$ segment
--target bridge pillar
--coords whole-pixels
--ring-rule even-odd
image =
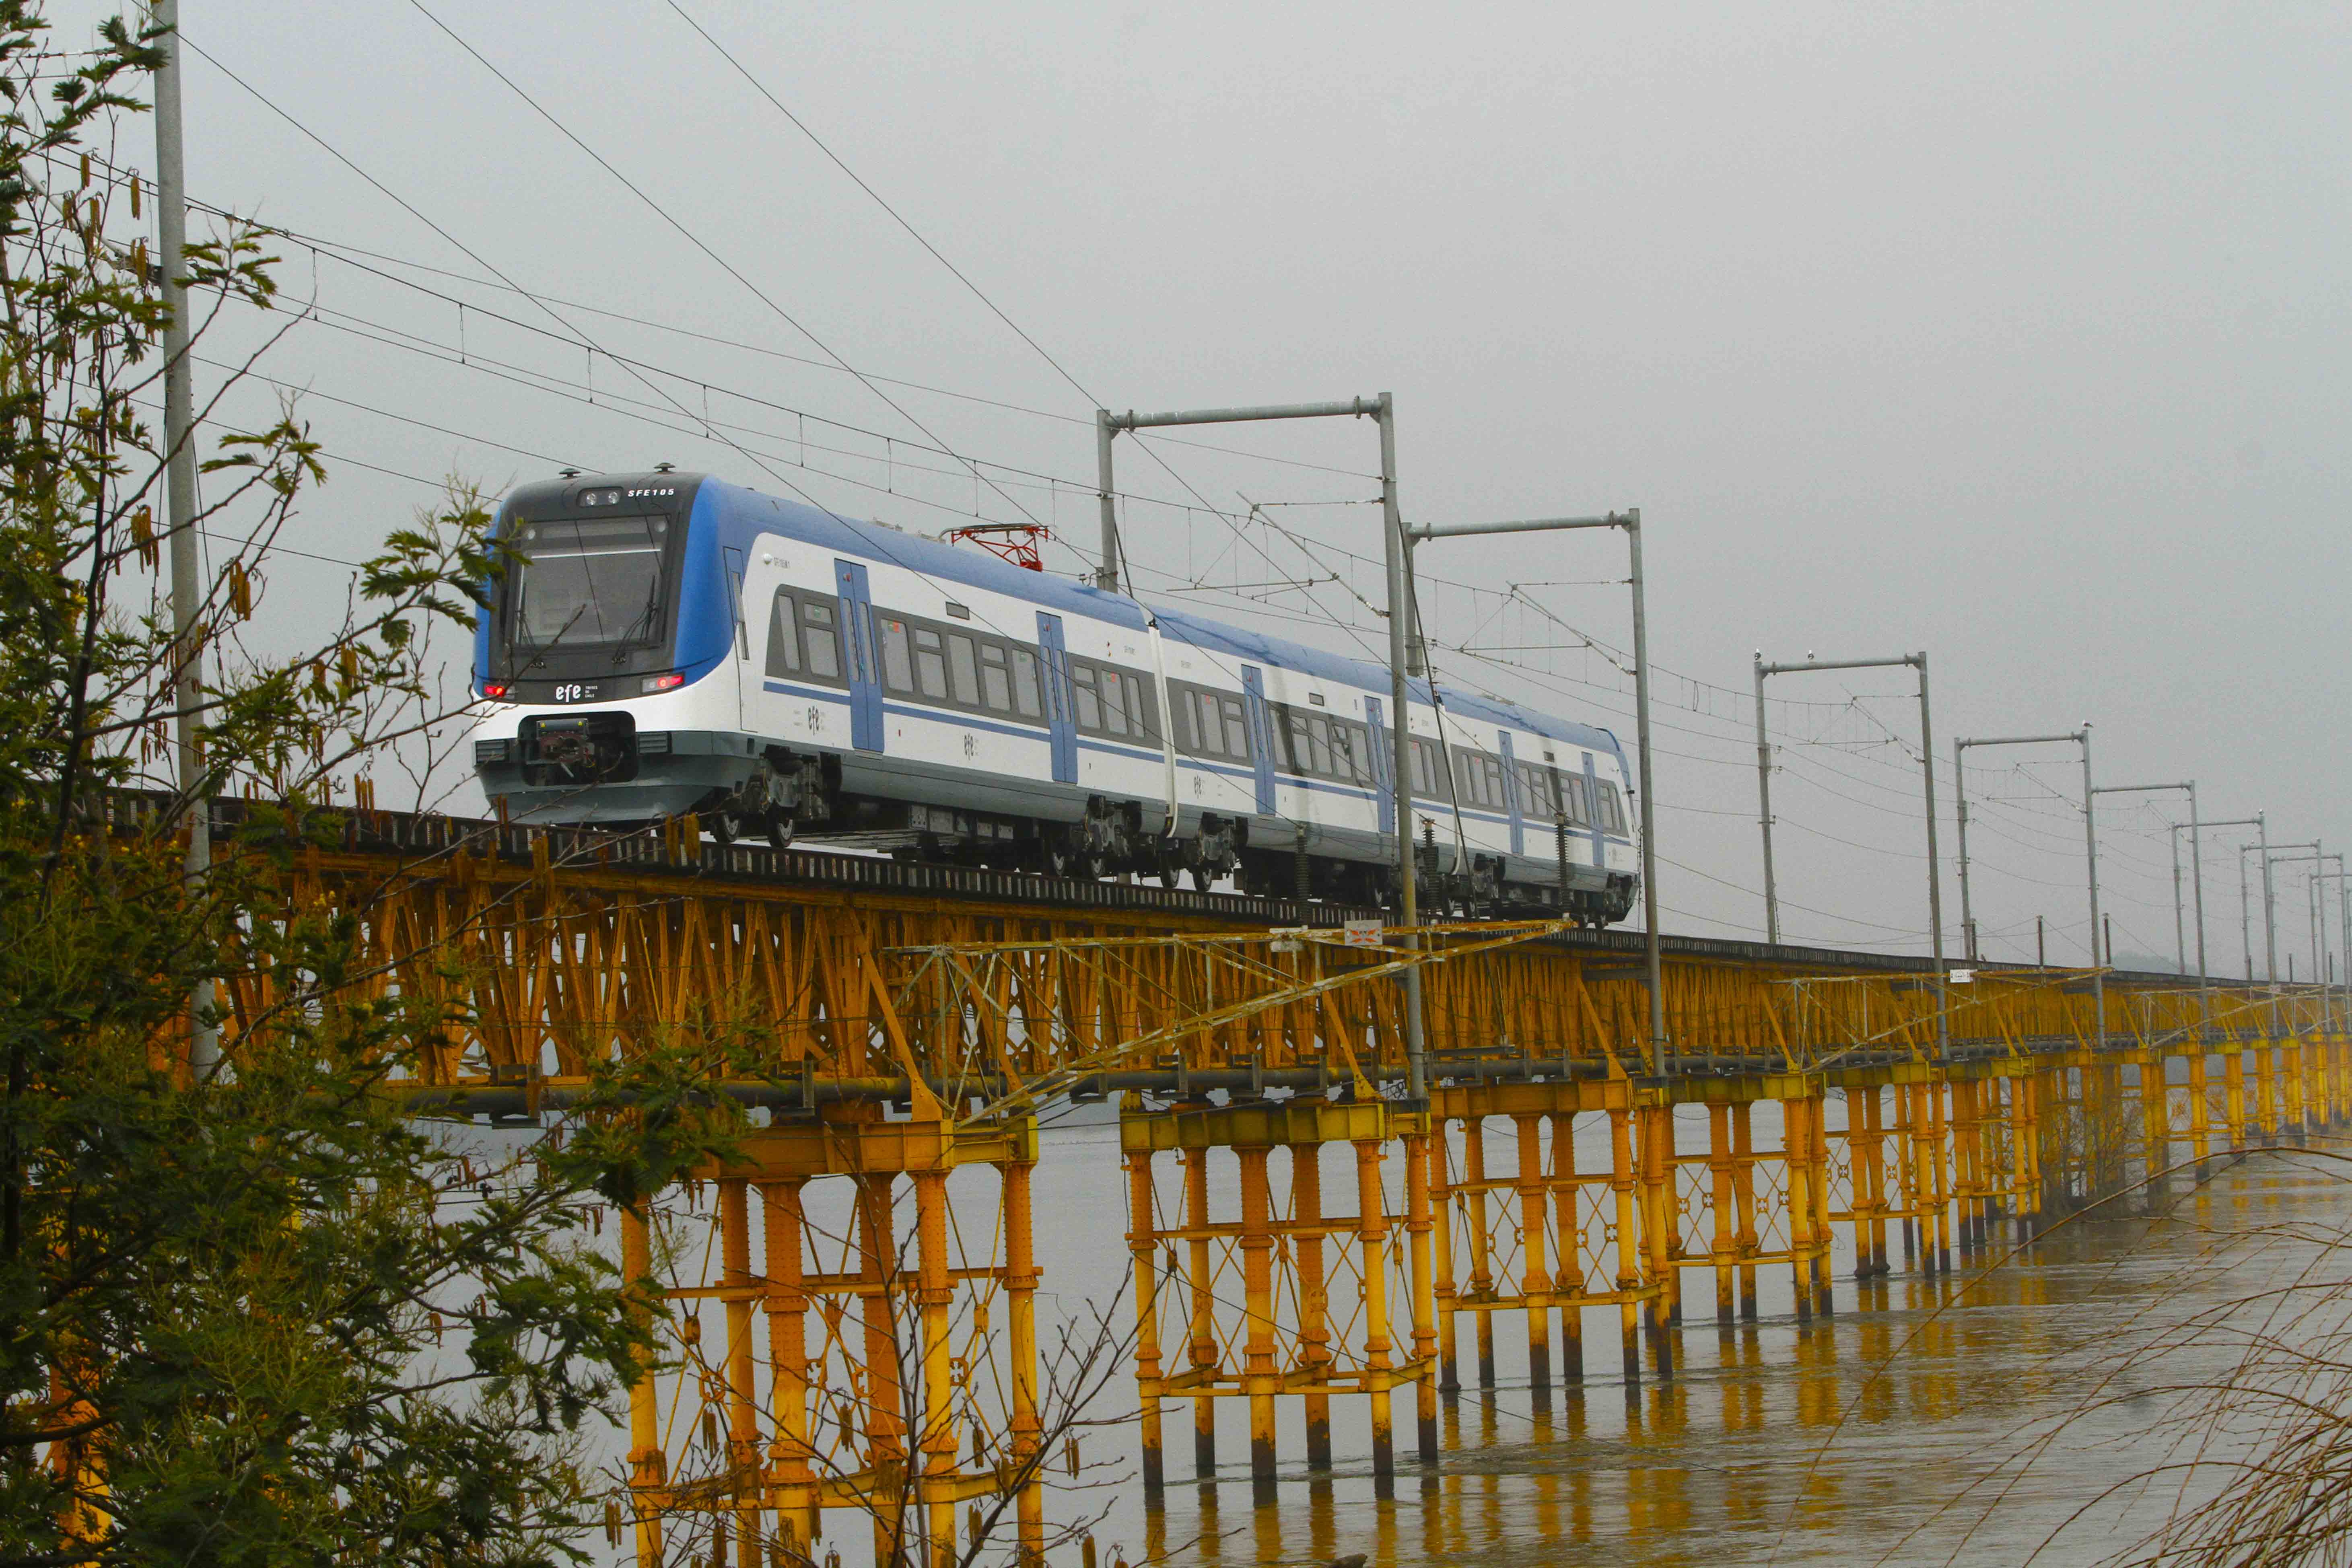
[[[1736,1221],[1735,1242],[1741,1262],[1738,1272],[1741,1321],[1758,1322],[1759,1312],[1756,1258],[1760,1249],[1754,1174],[1756,1156],[1753,1144],[1752,1101],[1741,1098],[1731,1104],[1732,1170]]]
[[[1530,1390],[1537,1403],[1549,1405],[1551,1375],[1549,1301],[1554,1288],[1546,1256],[1549,1198],[1540,1145],[1544,1113],[1524,1110],[1512,1114],[1517,1132],[1517,1193],[1519,1202],[1522,1290],[1530,1303],[1526,1311]],[[1562,1245],[1572,1244],[1572,1234]]]
[[[641,1568],[672,1558],[749,1568],[812,1561],[827,1510],[866,1514],[877,1557],[944,1564],[957,1557],[956,1504],[989,1497],[1007,1501],[1024,1564],[1042,1563],[1044,1504],[1034,1469],[1041,1441],[1034,1312],[1036,1278],[1028,1207],[1036,1138],[1032,1122],[886,1121],[877,1102],[842,1102],[817,1118],[751,1130],[732,1162],[697,1172],[686,1193],[715,1182],[717,1201],[707,1220],[720,1265],[716,1283],[656,1279],[653,1225],[671,1231],[664,1257],[698,1258],[706,1250],[676,1232],[696,1222],[689,1214],[623,1211],[623,1268],[629,1280],[651,1282],[672,1303],[679,1371],[646,1379],[632,1389],[630,1470]],[[947,1190],[950,1173],[975,1165],[998,1171],[1001,1266],[957,1266]],[[809,1187],[828,1177],[840,1180],[845,1220],[813,1218]],[[912,1236],[900,1238],[900,1177],[911,1197]],[[845,1250],[843,1270],[825,1273],[812,1261]],[[705,1333],[707,1309],[715,1301],[721,1328],[715,1343]],[[1004,1302],[1004,1337],[988,1326],[996,1301]],[[902,1398],[912,1396],[920,1427],[911,1431]],[[982,1409],[981,1394],[997,1389],[999,1408]]]
[[[1585,1373],[1582,1319],[1587,1283],[1580,1216],[1580,1183],[1574,1145],[1572,1112],[1556,1111],[1550,1113],[1551,1190],[1558,1248],[1553,1286],[1559,1319],[1562,1375],[1572,1387],[1582,1383]]]
[[[2168,1184],[2158,1176],[2170,1166],[2171,1114],[2168,1062],[2164,1051],[2152,1046],[2139,1052],[2138,1071],[2144,1168],[2148,1186],[2144,1201],[2151,1209],[2162,1206]]]
[[[1710,1206],[1714,1215],[1710,1254],[1714,1266],[1716,1322],[1720,1330],[1733,1327],[1736,1311],[1735,1282],[1738,1254],[1729,1105],[1711,1103],[1706,1106],[1709,1135],[1708,1165]]]
[[[1853,1192],[1854,1232],[1857,1278],[1883,1276],[1888,1273],[1885,1107],[1881,1088],[1874,1082],[1848,1088],[1849,1159]]]
[[[2187,1071],[2188,1133],[2191,1155],[2195,1161],[2197,1178],[2203,1181],[2210,1174],[2210,1111],[2208,1053],[2201,1040],[2189,1055]]]
[[[2279,1043],[2266,1040],[2253,1049],[2253,1143],[2268,1145],[2279,1142]]]
[[[1374,1099],[1344,1103],[1312,1097],[1149,1109],[1130,1095],[1119,1119],[1130,1186],[1130,1245],[1143,1271],[1154,1248],[1166,1260],[1147,1294],[1139,1273],[1139,1334],[1137,1374],[1143,1412],[1147,1510],[1160,1511],[1165,1485],[1152,1485],[1160,1412],[1170,1396],[1193,1403],[1196,1472],[1204,1486],[1215,1481],[1215,1403],[1225,1398],[1247,1401],[1253,1500],[1263,1506],[1278,1497],[1278,1401],[1292,1394],[1303,1399],[1309,1467],[1329,1468],[1329,1402],[1336,1394],[1365,1394],[1370,1406],[1375,1495],[1393,1495],[1392,1389],[1430,1381],[1437,1336],[1425,1243],[1433,1229],[1425,1120]],[[1412,1244],[1394,1249],[1382,1171],[1390,1143],[1405,1136],[1404,1225]],[[1182,1165],[1182,1223],[1158,1226],[1153,1156],[1175,1152]],[[1356,1212],[1336,1212],[1320,1162],[1325,1145],[1349,1145],[1355,1168]],[[1239,1217],[1220,1221],[1211,1202],[1210,1159],[1227,1149],[1238,1166]],[[1413,1354],[1398,1361],[1390,1280],[1403,1261]],[[1174,1377],[1160,1372],[1161,1324],[1180,1321],[1188,1325],[1189,1365]],[[1363,1310],[1336,1315],[1354,1325],[1353,1343],[1335,1330],[1328,1297],[1334,1281],[1352,1271]],[[1418,1405],[1423,1458],[1434,1458],[1436,1415],[1433,1388]],[[1276,1193],[1271,1154],[1285,1149],[1287,1193]],[[1237,1271],[1243,1283],[1239,1303],[1217,1286]],[[1172,1249],[1181,1240],[1188,1257],[1180,1281]]]
[[[2225,1128],[2228,1150],[2241,1154],[2252,1145],[2249,1126],[2250,1105],[2245,1075],[2246,1050],[2233,1040],[2223,1057],[2225,1097],[2224,1101]]]

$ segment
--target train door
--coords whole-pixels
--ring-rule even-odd
[[[1077,748],[1066,651],[1062,620],[1057,616],[1041,612],[1037,615],[1038,635],[1045,689],[1044,697],[1050,734],[1051,768],[1054,781],[1066,785],[1078,782]]]
[[[1525,854],[1525,820],[1520,780],[1517,772],[1512,735],[1507,729],[1498,730],[1509,826],[1509,845],[1511,854],[1517,856]]]
[[[884,749],[883,695],[878,677],[868,572],[866,565],[836,559],[836,580],[843,617],[845,649],[844,674],[849,685],[853,747],[877,753]]]
[[[1265,695],[1262,669],[1244,664],[1242,670],[1246,722],[1251,744],[1255,786],[1255,812],[1264,815],[1276,815],[1276,804],[1274,768],[1274,739],[1269,710]]]
[[[744,550],[732,547],[722,547],[722,557],[732,616],[734,666],[738,674],[735,688],[737,696],[737,722],[740,723],[747,710],[743,704],[744,683],[751,671],[749,660],[750,648],[746,622],[746,563]]]
[[[1582,754],[1584,783],[1587,803],[1587,813],[1591,821],[1590,834],[1595,867],[1606,868],[1606,859],[1601,796],[1593,753],[1587,751]]]
[[[1384,728],[1382,703],[1378,697],[1366,696],[1365,707],[1370,735],[1370,767],[1376,793],[1380,831],[1384,834],[1393,833],[1396,829],[1392,766],[1393,737]]]

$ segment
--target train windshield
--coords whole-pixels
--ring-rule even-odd
[[[660,516],[536,522],[519,529],[511,542],[521,558],[512,575],[511,637],[515,645],[541,647],[645,643],[656,639],[661,631],[664,548],[667,520]]]

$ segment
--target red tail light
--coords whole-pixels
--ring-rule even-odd
[[[645,678],[641,684],[641,691],[648,694],[673,690],[684,685],[687,677],[682,674],[674,672]]]
[[[485,682],[481,687],[485,696],[493,699],[504,699],[512,689],[509,684]]]

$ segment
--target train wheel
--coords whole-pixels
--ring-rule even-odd
[[[738,837],[740,824],[737,813],[723,808],[709,814],[707,821],[711,836],[721,845],[731,845]]]
[[[764,829],[766,839],[772,848],[781,851],[790,849],[793,841],[795,821],[788,812],[771,808],[765,815]]]

